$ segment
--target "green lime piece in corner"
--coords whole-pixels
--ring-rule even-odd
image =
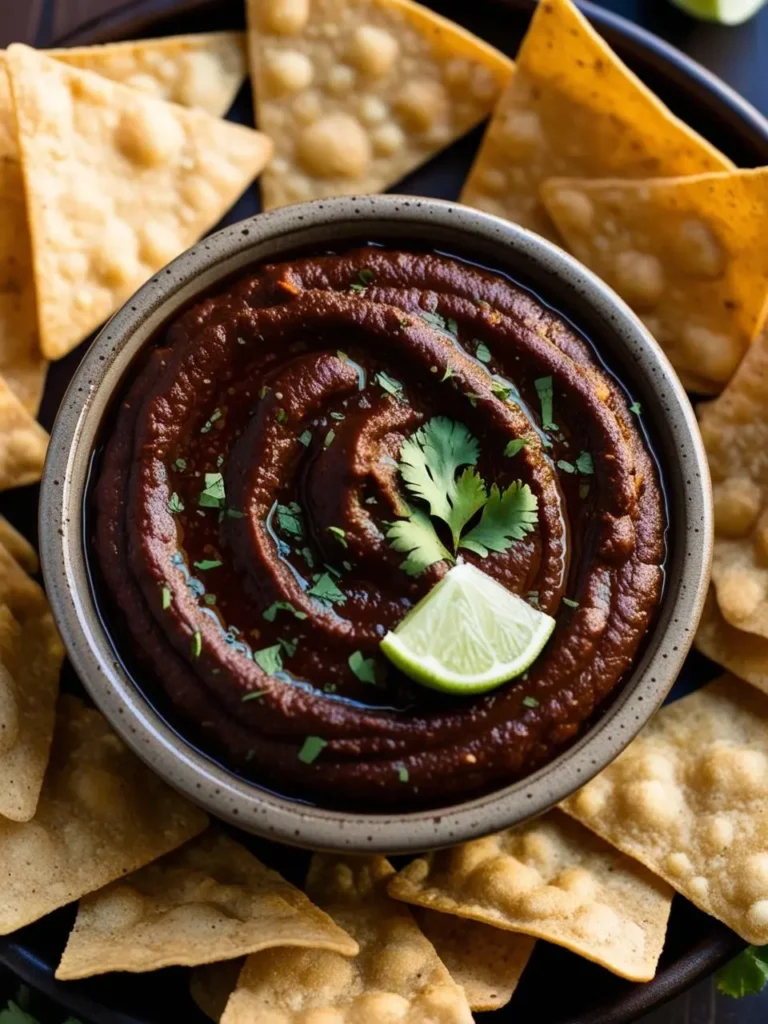
[[[469,564],[464,563],[456,566],[412,609],[394,631],[390,631],[381,643],[381,648],[387,658],[413,680],[433,689],[460,695],[484,693],[525,672],[540,654],[555,627],[555,620],[512,593],[485,573]]]
[[[701,19],[712,21],[727,25],[734,25],[742,23],[754,15],[764,4],[766,0],[671,0],[674,4],[687,13]]]

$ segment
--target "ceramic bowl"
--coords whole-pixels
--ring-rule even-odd
[[[73,665],[92,698],[130,747],[170,784],[219,817],[246,830],[284,842],[324,850],[408,852],[452,844],[497,831],[543,812],[586,782],[623,750],[666,697],[691,645],[707,588],[712,546],[711,494],[707,465],[693,411],[667,359],[642,324],[611,289],[559,248],[520,227],[459,205],[429,199],[384,195],[323,200],[277,210],[228,227],[196,245],[145,284],[101,331],[74,376],[53,429],[42,487],[40,522],[42,564],[52,608]],[[123,669],[96,606],[85,553],[84,503],[92,459],[111,400],[136,356],[161,326],[189,303],[261,261],[275,260],[304,248],[341,249],[364,240],[461,253],[519,279],[578,326],[640,401],[666,484],[670,525],[666,586],[659,614],[633,671],[600,717],[573,746],[530,776],[484,796],[433,810],[377,814],[332,810],[281,797],[235,775],[187,742],[152,706]]]

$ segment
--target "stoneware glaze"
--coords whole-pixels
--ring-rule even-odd
[[[199,243],[150,280],[102,330],[74,376],[53,429],[40,502],[40,539],[43,571],[53,611],[71,660],[88,692],[125,741],[163,778],[214,814],[248,831],[279,841],[323,850],[405,852],[452,844],[497,831],[545,811],[587,781],[620,753],[665,699],[693,640],[708,582],[712,540],[711,492],[705,457],[691,405],[666,358],[637,317],[605,284],[557,247],[519,227],[456,204],[405,196],[382,195],[331,199],[276,210],[229,227]],[[639,401],[667,486],[670,521],[666,588],[658,617],[637,665],[601,716],[577,743],[536,773],[512,785],[468,802],[415,813],[358,814],[327,810],[280,797],[229,772],[190,745],[159,716],[122,669],[95,606],[84,552],[83,505],[91,460],[105,413],[134,357],[164,323],[187,304],[255,264],[284,257],[302,248],[337,249],[368,239],[396,246],[408,244],[467,255],[524,283],[578,325]]]

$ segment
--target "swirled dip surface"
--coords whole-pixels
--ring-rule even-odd
[[[630,668],[661,596],[664,548],[663,504],[656,471],[623,393],[572,329],[528,293],[495,274],[437,255],[367,248],[268,266],[189,310],[163,332],[127,389],[108,434],[96,490],[96,553],[119,631],[173,703],[206,734],[209,751],[270,787],[328,804],[344,803],[365,808],[447,803],[505,783],[537,767],[570,741]],[[526,675],[483,697],[457,699],[423,689],[394,670],[378,652],[379,641],[450,567],[441,561],[416,578],[406,574],[385,533],[404,508],[397,459],[404,440],[435,415],[464,424],[480,442],[479,472],[502,487],[523,480],[538,498],[537,529],[504,552],[465,558],[557,619],[554,637]],[[552,412],[541,403],[547,377],[552,379]],[[528,441],[512,458],[504,450],[514,438]]]

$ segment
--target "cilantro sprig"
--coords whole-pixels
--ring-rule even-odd
[[[400,567],[410,575],[417,575],[436,562],[444,560],[453,562],[461,547],[485,557],[492,551],[503,552],[534,529],[538,519],[538,501],[528,485],[517,480],[503,491],[494,483],[489,490],[475,468],[480,452],[479,443],[464,425],[443,417],[436,417],[419,429],[401,448],[399,470],[409,492],[427,506],[428,512],[416,507],[407,518],[394,521],[386,535],[395,550],[408,555]],[[433,519],[437,519],[446,524],[450,532],[451,548],[447,547],[438,534]],[[470,529],[466,529],[479,511],[481,519]]]
[[[760,993],[768,982],[768,945],[758,947],[750,945],[745,951],[719,971],[716,976],[717,988],[720,993],[733,998],[739,998]]]

